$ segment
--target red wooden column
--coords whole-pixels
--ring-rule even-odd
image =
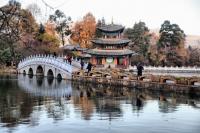
[[[102,64],[105,65],[106,61],[104,56],[102,59]]]
[[[117,57],[114,57],[114,64],[117,65]]]
[[[92,64],[96,65],[97,63],[96,57],[92,57],[91,59],[93,60],[91,60]]]
[[[129,56],[126,57],[127,63],[127,68],[129,65]]]

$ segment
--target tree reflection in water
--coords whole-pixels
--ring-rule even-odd
[[[91,120],[95,114],[99,120],[106,120],[111,121],[119,118],[123,116],[126,110],[122,109],[124,105],[131,105],[132,107],[133,113],[139,113],[144,110],[149,100],[154,100],[158,102],[158,108],[161,113],[169,113],[177,111],[177,107],[180,104],[187,104],[195,108],[198,108],[199,99],[195,99],[190,96],[192,95],[180,95],[172,93],[167,93],[160,91],[150,91],[150,89],[123,88],[121,87],[113,87],[102,85],[90,84],[76,83],[64,80],[60,81],[54,79],[31,77],[22,75],[17,78],[15,77],[16,80],[11,79],[11,77],[0,77],[0,124],[2,123],[6,127],[15,127],[20,124],[28,124],[31,126],[36,126],[39,124],[40,116],[41,112],[46,112],[48,118],[52,118],[56,122],[68,118],[73,114],[80,115],[82,119],[87,120]]]

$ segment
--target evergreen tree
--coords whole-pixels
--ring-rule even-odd
[[[185,60],[186,60],[184,56],[186,56],[186,52],[184,48],[185,35],[183,30],[176,24],[171,24],[170,21],[166,20],[161,26],[159,33],[160,33],[160,39],[159,39],[157,44],[159,53],[161,54],[161,56],[164,60],[163,59],[164,64],[171,65],[176,65],[180,66],[184,64]]]
[[[160,33],[160,38],[158,42],[158,47],[161,48],[171,47],[175,47],[179,45],[183,45],[184,44],[180,42],[183,42],[185,40],[185,36],[184,31],[180,29],[180,27],[176,24],[170,24],[170,21],[166,20],[161,26],[159,33]]]
[[[100,20],[99,19],[96,25],[96,29],[95,36],[97,38],[101,38],[102,37],[102,33],[103,32],[99,31],[98,27],[102,26],[102,21]]]
[[[134,28],[129,28],[125,30],[125,36],[132,41],[130,47],[134,50],[142,55],[146,58],[148,55],[148,50],[150,41],[150,37],[151,35],[149,34],[149,30],[145,23],[143,22],[138,22],[140,23],[135,23],[133,27]]]

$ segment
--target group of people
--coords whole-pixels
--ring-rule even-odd
[[[69,61],[70,66],[72,62],[72,56],[65,56],[65,59],[68,63]]]
[[[63,58],[68,62],[69,62],[70,66],[72,62],[72,56],[68,55]],[[57,53],[55,51],[53,54],[53,57],[57,57]]]
[[[70,55],[66,56],[65,55],[65,59],[68,63],[69,61],[70,66],[72,62],[72,56],[68,56]],[[89,62],[86,69],[88,70],[88,74],[91,70],[92,68],[92,64],[93,63]],[[81,70],[83,70],[85,65],[84,61],[81,59],[80,66],[81,64]]]

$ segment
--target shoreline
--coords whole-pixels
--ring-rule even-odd
[[[0,66],[0,74],[17,74],[17,68],[16,67],[12,67]]]
[[[153,89],[154,90],[162,90],[173,91],[183,93],[189,93],[192,91],[196,92],[196,93],[200,94],[200,77],[192,76],[194,77],[179,77],[167,75],[156,75],[150,74],[144,75],[138,78],[135,74],[128,73],[124,71],[115,71],[110,69],[110,71],[103,71],[95,70],[91,71],[88,76],[84,71],[79,71],[72,73],[72,76],[70,80],[74,82],[81,82],[84,84],[94,84],[110,86],[116,87],[114,86],[125,87],[129,87],[149,88],[149,87]],[[1,66],[0,69],[0,74],[18,74],[16,67],[9,67]]]
[[[193,76],[191,77],[180,77],[168,75],[162,75],[144,74],[144,75],[139,77],[135,74],[134,73],[117,70],[115,70],[109,69],[111,70],[106,70],[102,71],[98,70],[91,71],[90,73],[87,73],[83,71],[78,71],[73,73],[72,76],[72,80],[75,81],[82,82],[86,82],[102,84],[110,85],[115,86],[120,86],[129,87],[134,86],[140,84],[149,84],[166,85],[171,86],[169,85],[175,86],[186,87],[190,87],[199,88],[200,91],[200,77]]]
[[[158,92],[165,94],[169,94],[173,93],[177,94],[186,95],[192,96],[200,98],[200,89],[199,87],[191,86],[178,85],[168,84],[158,84],[154,82],[135,82],[135,85],[131,86],[121,86],[115,85],[101,84],[97,84],[93,82],[85,82],[74,80],[72,82],[73,85],[88,86],[93,86],[95,88],[99,88],[103,89],[108,88],[119,88],[130,89],[134,89],[140,91],[144,91],[144,92],[148,91],[151,92],[155,92],[160,93]]]

